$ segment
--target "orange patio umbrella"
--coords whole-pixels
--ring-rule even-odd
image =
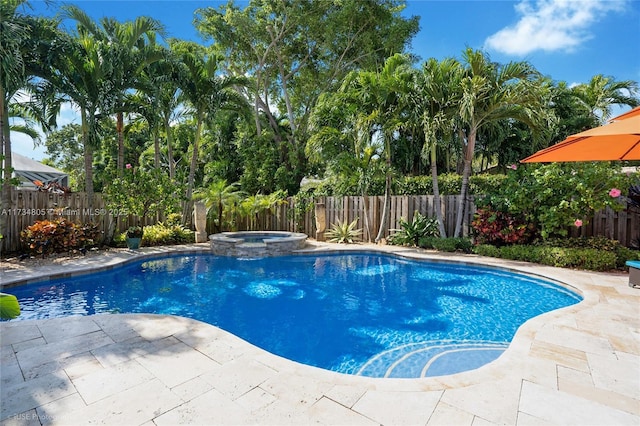
[[[637,108],[615,118],[613,122],[568,137],[564,140],[552,146],[537,152],[521,161],[523,163],[546,162],[569,162],[592,161],[635,160],[640,160],[640,110]]]
[[[631,110],[626,112],[611,119],[608,121],[617,121],[622,120],[636,116],[640,115],[640,106],[636,107]]]

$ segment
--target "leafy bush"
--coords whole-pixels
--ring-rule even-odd
[[[553,239],[545,241],[542,244],[546,246],[572,248],[587,248],[610,252],[615,254],[616,260],[617,268],[621,269],[625,267],[626,260],[639,260],[640,252],[632,250],[621,245],[619,241],[604,237],[600,236],[596,237],[581,237],[575,238]]]
[[[476,211],[471,225],[473,229],[473,234],[477,242],[481,244],[485,243],[498,245],[509,244],[521,244],[531,240],[534,230],[534,226],[525,222],[524,218],[519,218],[512,214],[499,211],[495,211],[489,208],[481,208]]]
[[[145,246],[156,246],[165,245],[186,244],[195,242],[195,237],[194,232],[179,224],[175,224],[175,221],[169,218],[166,223],[160,222],[154,225],[148,225],[143,228],[142,244]],[[126,232],[115,235],[113,239],[113,244],[119,247],[125,246],[125,240]],[[169,223],[170,219],[174,224]]]
[[[91,224],[76,224],[63,218],[51,221],[47,220],[38,221],[21,232],[21,242],[31,253],[47,255],[46,254],[65,252],[72,250],[84,249],[96,245],[100,234],[97,225]]]
[[[350,223],[343,223],[338,219],[337,223],[332,225],[331,229],[325,233],[328,238],[329,236],[329,242],[344,243],[352,243],[361,239],[362,233],[362,229],[356,229],[355,226],[357,225],[358,217]]]
[[[521,166],[509,172],[506,179],[498,186],[486,192],[484,197],[476,199],[476,204],[479,208],[488,207],[495,211],[501,211],[524,217],[530,222],[536,225],[544,239],[567,236],[569,226],[583,226],[584,220],[597,211],[609,207],[615,210],[623,208],[620,198],[620,188],[628,188],[638,177],[628,176],[621,172],[620,167],[614,167],[608,163],[553,163],[553,164]]]
[[[390,244],[397,245],[405,245],[418,246],[421,238],[438,236],[439,234],[437,219],[424,216],[416,211],[411,222],[409,222],[403,218],[399,219],[401,229],[393,229],[395,233],[390,236],[388,240]]]
[[[171,180],[163,170],[154,168],[148,171],[134,168],[127,164],[127,168],[122,177],[114,177],[111,181],[103,190],[103,194],[107,207],[112,210],[116,210],[136,215],[140,219],[144,220],[145,216],[161,212],[177,212],[180,207],[181,197],[176,195],[184,193],[182,186]]]
[[[420,240],[419,245],[422,248],[429,249],[433,249],[444,252],[455,252],[472,253],[473,243],[467,238],[457,238],[451,237],[447,238],[431,237],[427,237]]]
[[[357,177],[353,175],[347,175],[340,177],[334,176],[324,181],[305,185],[304,191],[312,197],[323,196],[334,196],[361,195]],[[421,175],[419,176],[399,176],[393,180],[393,195],[422,195],[433,194],[433,184],[431,175]],[[482,174],[470,176],[469,189],[469,194],[485,194],[500,186],[507,176],[498,174]],[[455,173],[443,173],[438,176],[440,195],[458,195],[461,190],[461,176]],[[369,182],[368,195],[384,195],[385,181],[384,176],[374,176]]]
[[[489,245],[479,245],[475,247],[474,252],[479,255],[514,260],[530,262],[565,268],[575,268],[598,271],[607,271],[616,269],[617,265],[617,258],[615,253],[607,251],[587,248],[571,248],[527,245],[518,245],[497,247]]]
[[[195,237],[193,232],[183,226],[178,224],[174,225],[169,225],[161,222],[154,225],[146,226],[144,228],[144,232],[142,241],[145,246],[171,245],[178,244],[185,244],[195,242]]]

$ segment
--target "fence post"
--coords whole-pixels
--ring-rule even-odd
[[[315,237],[317,241],[325,241],[324,234],[326,230],[326,208],[324,196],[315,202],[314,205],[315,222],[316,228],[316,233]]]
[[[195,242],[198,243],[207,242],[206,221],[206,207],[203,201],[198,201],[194,203],[193,219],[195,226]]]

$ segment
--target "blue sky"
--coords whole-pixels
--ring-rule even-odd
[[[525,60],[533,64],[540,72],[556,81],[565,81],[570,84],[584,83],[597,74],[612,76],[617,80],[629,80],[640,81],[640,0],[452,0],[448,1],[409,0],[404,14],[420,16],[420,32],[412,41],[411,51],[424,59],[431,58],[459,57],[466,47],[485,50],[493,60],[502,63]],[[192,24],[194,10],[206,6],[218,7],[227,1],[161,0],[85,0],[64,2],[77,4],[94,19],[110,16],[122,21],[134,19],[142,15],[151,16],[164,24],[171,37],[202,41]],[[42,159],[44,155],[43,147],[34,147],[31,139],[16,135],[12,138],[14,151],[35,159]],[[44,1],[30,0],[32,8],[28,13],[44,16],[55,16],[61,1],[47,5]],[[70,109],[64,112],[59,121],[62,125],[75,120],[76,114]]]

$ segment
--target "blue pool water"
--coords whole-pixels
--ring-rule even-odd
[[[529,319],[543,313],[577,303],[581,297],[565,288],[545,281],[496,269],[456,264],[414,261],[388,255],[355,253],[349,254],[287,256],[256,259],[241,259],[204,254],[166,257],[140,261],[103,272],[27,285],[10,289],[20,300],[22,315],[17,319],[33,319],[105,313],[149,313],[179,315],[213,324],[273,353],[302,363],[340,372],[377,377],[419,377],[444,375],[477,368],[495,359],[505,350],[519,326]]]

